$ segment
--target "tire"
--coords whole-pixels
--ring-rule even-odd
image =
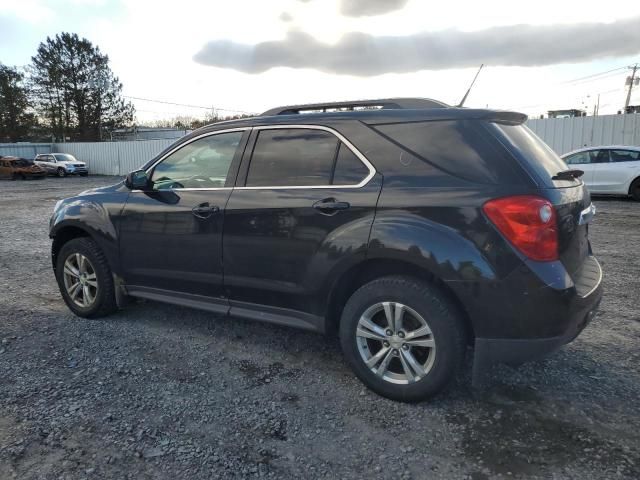
[[[56,174],[57,176],[63,178],[61,177],[66,177],[66,171],[62,168],[61,167],[57,169]]]
[[[88,175],[88,173],[83,173],[79,174],[81,177],[87,177]]]
[[[86,318],[97,318],[115,312],[117,308],[114,283],[111,271],[104,253],[92,239],[85,237],[73,239],[63,245],[58,254],[56,264],[56,278],[60,291],[65,302],[71,311],[78,316]],[[84,257],[84,270],[86,274],[83,281],[78,275],[72,275],[68,272],[75,270],[77,274],[82,272],[81,262],[77,259]],[[65,270],[65,264],[69,260],[71,269]],[[74,289],[73,285],[80,281],[79,287]],[[89,291],[83,290],[85,286]]]
[[[466,341],[464,323],[458,311],[435,286],[409,277],[399,276],[381,277],[364,285],[353,294],[346,304],[342,314],[340,326],[340,340],[346,360],[355,373],[366,386],[375,392],[390,399],[407,402],[414,402],[426,399],[442,391],[457,374],[463,364],[466,348]],[[388,336],[387,328],[375,329],[386,325],[387,307],[393,319],[396,309],[403,311],[401,329],[396,329],[392,336]],[[376,325],[370,330],[360,322],[365,315]],[[420,365],[422,376],[412,366],[411,358]],[[427,333],[408,338],[418,328]],[[433,347],[415,345],[416,341],[431,343]],[[383,351],[380,363],[373,359]],[[387,360],[390,354],[386,371],[382,371],[382,366]],[[374,367],[369,367],[365,362],[368,356]],[[367,338],[372,331],[376,338]],[[383,373],[374,373],[373,368]],[[380,338],[386,338],[387,345]],[[387,353],[383,352],[388,347]]]
[[[630,188],[629,193],[634,200],[640,202],[640,178],[636,178],[632,183]]]

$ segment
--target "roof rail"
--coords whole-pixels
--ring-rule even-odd
[[[350,101],[321,103],[285,106],[277,107],[264,112],[260,116],[288,115],[292,114],[325,112],[329,109],[343,109],[348,110],[372,108],[387,109],[420,109],[445,108],[449,106],[442,102],[435,100],[423,98],[390,98],[386,99],[381,99]]]

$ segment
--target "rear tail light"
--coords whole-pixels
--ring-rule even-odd
[[[552,204],[548,200],[536,196],[523,195],[501,198],[489,201],[483,206],[484,213],[513,246],[530,259],[538,261],[552,261],[558,259],[558,233],[556,211]]]

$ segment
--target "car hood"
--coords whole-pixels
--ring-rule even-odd
[[[79,161],[58,161],[55,163],[60,164],[67,166],[72,166],[79,165],[86,166],[85,162]]]
[[[115,184],[107,186],[94,188],[83,191],[77,195],[79,196],[92,195],[100,194],[109,193],[120,191],[128,191],[128,188],[124,186],[124,179]]]

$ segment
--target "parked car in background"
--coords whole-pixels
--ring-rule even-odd
[[[46,170],[50,174],[60,177],[64,177],[68,175],[73,175],[88,176],[88,169],[85,163],[77,160],[73,155],[64,153],[50,153],[36,155],[35,162]]]
[[[42,179],[46,177],[46,170],[35,164],[32,160],[9,156],[5,156],[0,158],[0,178],[7,178],[15,180],[20,179]]]
[[[375,101],[280,107],[257,117],[209,125],[185,136],[116,185],[87,191],[57,203],[50,222],[53,266],[63,300],[77,316],[92,318],[113,313],[128,295],[340,336],[344,357],[360,380],[382,396],[405,401],[421,400],[440,391],[463,366],[468,346],[474,345],[474,380],[494,362],[520,363],[550,352],[573,340],[593,318],[602,295],[602,272],[589,243],[588,226],[595,212],[584,182],[545,144],[525,126],[526,114],[452,107],[427,99],[388,99]]]
[[[583,179],[592,194],[628,195],[640,202],[640,147],[630,146],[601,146],[577,149],[561,156],[570,167],[584,171]]]

